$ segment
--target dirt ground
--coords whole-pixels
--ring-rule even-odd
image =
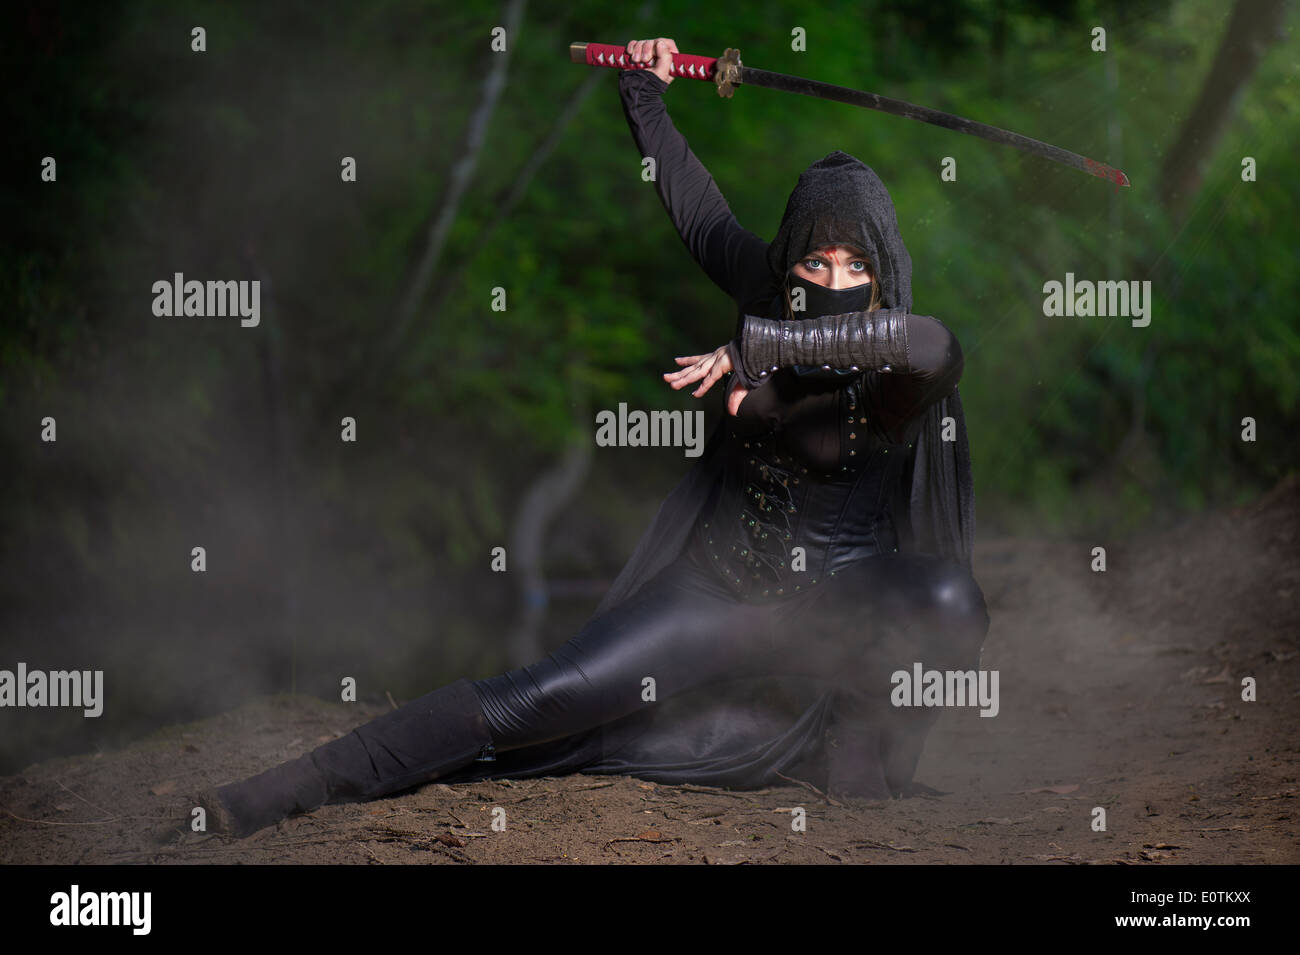
[[[307,698],[270,698],[198,723],[168,727],[119,752],[53,760],[0,779],[0,862],[7,863],[779,863],[1000,863],[1111,864],[1296,863],[1300,680],[1300,483],[1294,475],[1256,503],[1235,512],[1205,515],[1166,533],[1121,542],[1008,539],[980,542],[975,569],[993,616],[981,667],[1000,671],[1001,710],[990,720],[973,708],[946,711],[931,735],[915,779],[945,794],[897,800],[835,802],[799,784],[748,792],[655,784],[628,777],[584,776],[426,786],[398,798],[323,808],[240,840],[181,831],[189,792],[260,771],[353,728],[358,710]],[[1090,570],[1094,544],[1107,544],[1107,572]],[[1256,702],[1241,700],[1244,677],[1256,679]],[[1106,810],[1106,831],[1092,830],[1095,806]],[[806,810],[806,831],[791,828],[796,807]],[[494,808],[505,809],[505,831],[491,828]]]

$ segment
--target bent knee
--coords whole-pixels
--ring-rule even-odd
[[[955,629],[977,633],[981,639],[990,624],[983,592],[967,567],[956,561],[927,554],[895,553],[865,560],[857,569],[859,575],[846,582],[848,591],[867,595],[878,611],[886,615],[921,616],[941,624],[944,630]]]
[[[988,615],[983,592],[969,571],[957,565],[945,565],[932,576],[927,587],[927,604],[946,618],[974,623],[987,623]]]
[[[982,640],[989,626],[989,617],[984,595],[968,568],[954,561],[914,554],[908,569],[906,597],[916,611],[937,622],[945,632],[968,634],[971,639]]]

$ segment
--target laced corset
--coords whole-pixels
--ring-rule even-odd
[[[911,443],[896,443],[871,426],[864,407],[861,375],[848,384],[800,396],[796,415],[787,404],[783,418],[798,428],[767,428],[762,415],[744,414],[730,421],[727,457],[720,480],[694,526],[691,544],[699,558],[716,569],[729,588],[746,600],[777,599],[817,584],[854,559],[899,548],[893,514],[901,492],[902,469]]]

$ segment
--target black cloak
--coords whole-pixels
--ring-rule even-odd
[[[748,789],[783,783],[782,775],[813,780],[825,775],[823,743],[836,691],[811,678],[775,675],[697,688],[605,725],[561,739],[497,754],[494,761],[476,762],[439,780],[450,783],[492,778],[516,778],[574,773],[625,774],[665,783],[690,783]],[[780,226],[766,253],[771,283],[739,306],[737,335],[746,313],[768,318],[786,318],[784,281],[790,267],[810,250],[835,242],[861,246],[875,266],[883,307],[912,310],[911,260],[899,233],[895,209],[884,185],[869,166],[838,150],[805,169],[790,197]],[[906,507],[894,515],[901,551],[930,554],[955,560],[970,570],[974,530],[974,499],[966,427],[956,386],[922,413],[905,467]],[[672,490],[593,615],[593,619],[626,600],[683,551],[694,522],[721,474],[726,427],[725,410],[711,433],[700,458]],[[943,421],[951,417],[956,440],[942,441]]]

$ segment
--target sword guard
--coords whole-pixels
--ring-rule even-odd
[[[714,78],[720,97],[729,98],[733,96],[735,86],[741,85],[741,75],[742,65],[739,50],[734,48],[726,48],[723,55],[716,60]]]

